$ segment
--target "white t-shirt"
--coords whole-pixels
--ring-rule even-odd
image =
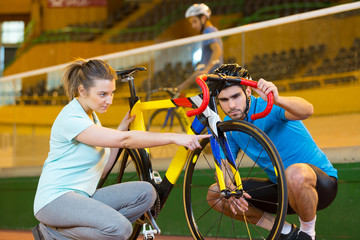
[[[42,173],[40,177],[34,203],[34,215],[43,207],[55,199],[68,192],[75,191],[89,197],[94,194],[99,180],[106,164],[110,152],[109,148],[96,147],[84,144],[74,139],[80,133],[93,124],[101,125],[95,113],[93,113],[94,123],[88,116],[76,98],[64,107],[57,117],[52,127],[50,141],[50,151],[43,167]]]

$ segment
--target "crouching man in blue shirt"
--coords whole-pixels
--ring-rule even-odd
[[[257,98],[251,95],[251,88],[231,83],[224,84],[218,96],[219,104],[226,115],[225,120],[242,120],[250,122],[265,132],[274,144],[280,155],[284,165],[288,190],[288,197],[289,201],[288,214],[295,213],[299,216],[300,228],[285,222],[279,239],[300,240],[316,240],[315,228],[316,212],[330,205],[337,193],[337,171],[316,144],[301,120],[308,118],[313,114],[313,105],[300,97],[287,97],[279,96],[277,87],[271,82],[261,79],[258,82],[258,88],[253,90],[260,96]],[[268,230],[272,228],[274,217],[270,214],[271,210],[259,208],[264,212],[251,211],[252,205],[240,199],[225,200],[217,203],[219,188],[217,182],[209,188],[207,200],[215,210],[222,212],[225,208],[230,209],[233,213],[227,215],[240,214],[236,209],[249,213],[256,212],[255,216],[250,216],[253,223]],[[224,64],[214,71],[227,75],[251,79],[247,70],[236,64]],[[270,114],[264,118],[253,121],[250,117],[253,113],[261,112],[267,105],[267,96],[272,91],[274,96],[274,106]],[[240,135],[228,134],[228,140],[233,156],[236,156],[240,149],[244,149]],[[276,181],[274,173],[267,172],[270,178],[266,181],[259,180],[259,184],[269,185]],[[263,191],[263,200],[272,198],[276,191]],[[227,204],[235,204],[228,208]]]

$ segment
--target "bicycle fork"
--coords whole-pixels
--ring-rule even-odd
[[[236,166],[235,160],[232,155],[230,148],[226,140],[226,136],[224,135],[220,137],[214,137],[210,138],[210,143],[212,147],[214,159],[216,164],[215,165],[216,173],[218,181],[219,186],[221,191],[221,195],[227,199],[231,197],[239,198],[243,196],[244,192],[241,178]],[[221,167],[224,164],[221,159],[225,159],[230,167],[231,171],[233,175],[232,181],[236,184],[236,190],[229,190],[226,185],[224,173]],[[229,174],[226,171],[225,174]]]

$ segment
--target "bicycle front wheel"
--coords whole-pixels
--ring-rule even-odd
[[[190,154],[186,168],[183,191],[184,193],[183,197],[185,212],[189,228],[194,239],[202,239],[211,238],[220,239],[224,238],[237,239],[265,239],[269,240],[277,239],[280,234],[286,216],[287,206],[287,190],[286,186],[285,173],[279,154],[270,139],[257,127],[249,123],[241,121],[221,122],[218,127],[220,133],[237,135],[242,134],[248,141],[241,144],[241,150],[237,156],[236,161],[236,167],[240,174],[245,191],[252,196],[252,200],[247,200],[249,204],[249,210],[243,214],[240,212],[235,215],[229,208],[228,203],[220,193],[219,189],[216,184],[215,171],[215,167],[211,151],[207,151],[210,146],[208,139],[201,141],[202,149],[197,149]],[[274,217],[274,225],[270,231],[263,229],[256,225],[258,219],[262,216],[263,210],[272,212]],[[264,157],[268,159],[268,164],[267,168],[275,169],[277,184],[267,181],[267,175],[264,170],[256,164],[257,160]],[[272,199],[261,199],[262,195],[265,191],[274,195]],[[249,153],[250,145],[253,150],[256,146],[257,152],[255,158],[253,152]],[[246,155],[253,156],[251,159]],[[232,171],[227,169],[225,171]]]

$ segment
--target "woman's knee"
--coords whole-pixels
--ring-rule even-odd
[[[129,238],[133,230],[133,229],[132,225],[130,221],[124,221],[120,222],[111,224],[113,225],[108,225],[108,226],[101,230],[102,234],[106,240],[125,240]]]
[[[141,193],[142,191],[142,196],[146,198],[146,202],[148,202],[151,207],[154,204],[157,197],[157,194],[155,189],[153,185],[148,182],[140,182],[141,184],[141,189],[142,187]]]

